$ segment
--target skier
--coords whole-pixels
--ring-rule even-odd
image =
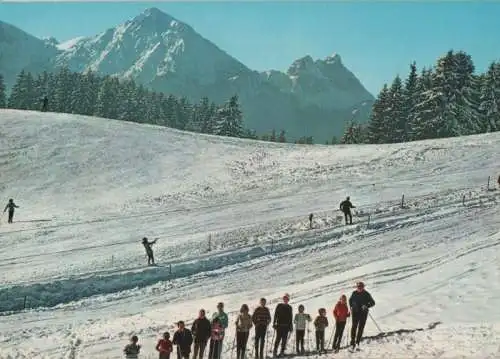
[[[199,316],[194,322],[191,329],[192,333],[194,337],[194,352],[193,359],[197,359],[199,353],[199,359],[203,359],[205,349],[209,339],[211,335],[211,325],[210,321],[206,318],[204,309],[199,310]]]
[[[340,346],[347,319],[350,315],[348,306],[347,305],[347,297],[344,295],[342,295],[337,303],[334,308],[333,315],[335,319],[336,325],[333,343],[333,349],[336,353],[340,350]]]
[[[295,315],[294,321],[296,332],[295,331],[296,339],[296,348],[297,354],[302,354],[303,356],[305,352],[304,345],[304,341],[305,333],[308,323],[312,320],[309,314],[304,313],[304,305],[299,305],[298,310],[300,312]]]
[[[275,309],[274,318],[274,323],[273,327],[276,331],[276,338],[273,353],[275,357],[277,356],[278,348],[281,342],[281,347],[280,356],[284,356],[287,343],[288,335],[293,329],[293,312],[292,308],[288,303],[290,298],[288,294],[283,295],[283,303],[279,303]]]
[[[220,302],[219,302],[217,306],[217,312],[215,312],[212,316],[212,323],[215,319],[219,319],[221,326],[222,324],[223,331],[218,348],[219,352],[217,353],[217,357],[220,358],[223,344],[223,340],[225,335],[225,329],[227,329],[228,325],[228,317],[226,313],[224,311],[224,303]]]
[[[211,332],[211,336],[209,348],[209,354],[208,359],[220,359],[220,355],[222,351],[222,344],[224,337],[224,328],[219,318],[217,316],[212,322]]]
[[[144,237],[142,241],[142,245],[143,244],[146,251],[146,253],[148,257],[148,265],[155,265],[153,251],[151,247],[152,245],[156,243],[157,240],[156,239],[151,242],[150,243],[146,237]]]
[[[8,208],[8,223],[13,223],[13,218],[15,210],[15,208],[19,208],[20,207],[15,204],[13,199],[9,199],[9,201],[4,210],[4,214]]]
[[[345,222],[346,226],[348,224],[352,225],[352,219],[351,208],[356,208],[350,201],[350,197],[348,196],[344,201],[340,203],[340,209],[344,214],[345,218]],[[348,221],[348,216],[349,218],[349,224]]]
[[[237,353],[237,359],[244,359],[249,336],[249,332],[253,325],[251,316],[249,313],[249,308],[247,304],[243,304],[240,309],[240,313],[237,318],[236,323],[236,331]]]
[[[351,339],[350,346],[354,349],[356,345],[359,350],[359,345],[361,340],[368,315],[369,309],[375,305],[375,302],[372,297],[370,293],[364,289],[364,283],[359,281],[356,285],[357,289],[354,291],[349,299],[349,305],[351,309],[352,317]]]
[[[328,320],[326,316],[326,309],[320,308],[318,312],[319,315],[315,318],[314,323],[315,328],[316,346],[317,351],[320,355],[322,353],[326,353],[325,346],[325,328],[329,326]]]
[[[45,96],[42,101],[42,112],[47,112],[48,108],[48,98],[49,97]]]
[[[170,359],[170,354],[173,350],[173,346],[171,341],[170,340],[170,335],[168,331],[163,334],[163,338],[159,340],[156,346],[156,349],[159,353],[159,359]]]
[[[312,212],[309,216],[310,229],[314,228],[313,227],[312,220],[313,220],[313,216]]]
[[[271,317],[269,309],[266,306],[266,299],[261,297],[260,302],[260,306],[255,309],[252,317],[252,321],[255,327],[255,359],[264,359],[264,349],[266,336],[268,327],[271,321]]]
[[[138,355],[140,352],[141,346],[137,344],[138,342],[138,338],[136,335],[132,336],[130,341],[131,343],[125,346],[124,351],[126,359],[138,359]]]
[[[185,327],[185,323],[182,321],[177,322],[178,329],[175,333],[172,342],[173,345],[177,345],[177,359],[189,359],[190,354],[191,350],[191,346],[193,342],[193,339],[191,331]]]

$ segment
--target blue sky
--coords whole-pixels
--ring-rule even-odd
[[[284,70],[296,59],[308,54],[315,58],[323,58],[333,53],[341,55],[344,63],[362,82],[370,92],[376,94],[385,82],[390,82],[396,74],[406,76],[410,63],[416,60],[418,68],[434,64],[437,58],[451,48],[468,52],[472,56],[478,71],[484,70],[491,61],[500,59],[500,2],[374,2],[304,2],[197,2],[77,3],[0,3],[0,20],[13,24],[36,36],[53,36],[61,41],[76,37],[93,35],[133,17],[148,7],[156,7],[193,27],[196,31],[251,68],[257,70],[277,69]]]

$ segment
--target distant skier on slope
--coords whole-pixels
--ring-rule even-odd
[[[44,112],[47,112],[48,108],[48,98],[49,97],[45,96],[42,101],[42,110],[40,111]]]
[[[375,302],[372,297],[370,293],[364,289],[364,283],[359,281],[356,285],[357,289],[353,292],[349,300],[349,305],[351,309],[352,320],[351,337],[350,346],[354,349],[357,345],[359,350],[359,344],[361,340],[368,315],[369,309],[375,305]]]
[[[348,196],[344,201],[340,203],[340,209],[344,214],[345,218],[345,222],[346,226],[348,224],[352,225],[352,219],[351,208],[356,208],[350,201],[350,197]],[[349,224],[348,221],[348,217],[349,219]]]
[[[13,218],[15,210],[15,208],[19,208],[20,207],[15,204],[13,199],[9,199],[9,201],[4,210],[4,214],[8,208],[8,223],[13,223]]]
[[[150,243],[146,237],[144,237],[142,241],[142,245],[143,244],[146,251],[146,253],[148,257],[148,265],[153,265],[155,264],[154,259],[153,251],[151,246],[156,243],[157,240],[156,239],[151,242]]]

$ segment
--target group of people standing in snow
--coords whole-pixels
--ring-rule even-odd
[[[298,312],[294,317],[292,307],[289,303],[290,295],[284,294],[282,302],[277,305],[272,319],[265,297],[261,299],[259,305],[251,315],[248,305],[243,304],[235,321],[236,329],[235,345],[236,349],[236,359],[245,359],[247,346],[251,329],[255,327],[254,351],[256,359],[265,359],[265,346],[267,338],[268,328],[271,324],[274,330],[272,341],[274,357],[284,356],[289,338],[295,326],[295,348],[298,355],[305,354],[305,338],[309,331],[309,323],[312,322],[315,328],[316,349],[317,353],[325,353],[325,331],[329,324],[326,308],[318,309],[318,315],[313,321],[311,315],[306,313],[304,305],[298,305]],[[186,328],[184,321],[177,322],[178,329],[170,341],[170,333],[166,332],[158,342],[156,346],[160,359],[170,359],[170,354],[173,350],[173,346],[177,346],[177,359],[189,359],[193,348],[193,359],[203,359],[208,344],[208,359],[221,359],[223,343],[228,325],[228,316],[224,311],[224,303],[219,303],[210,321],[206,316],[205,309],[200,309],[198,318],[193,322],[191,329]],[[341,342],[348,318],[352,318],[350,345],[353,349],[360,344],[370,308],[374,306],[375,302],[369,292],[365,290],[363,282],[358,282],[357,287],[348,300],[343,294],[333,308],[333,316],[335,320],[335,329],[332,349],[336,352],[340,351]],[[138,343],[138,336],[132,336],[130,344],[126,346],[124,350],[127,359],[137,359],[141,347]]]

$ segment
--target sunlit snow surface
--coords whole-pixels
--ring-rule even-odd
[[[12,197],[19,206],[12,226],[7,224],[5,215],[0,226],[0,260],[0,358],[120,358],[130,335],[137,334],[143,347],[142,358],[156,358],[155,343],[162,331],[174,331],[174,322],[183,318],[190,324],[201,307],[212,313],[218,301],[225,301],[230,320],[223,359],[233,358],[234,317],[243,302],[253,309],[262,295],[270,300],[271,311],[285,291],[291,294],[294,311],[301,302],[312,315],[325,306],[332,323],[331,309],[341,293],[351,294],[355,280],[362,279],[378,304],[370,312],[384,333],[369,318],[361,353],[340,352],[334,357],[393,358],[500,358],[500,206],[500,191],[486,191],[488,175],[494,189],[499,170],[500,133],[451,139],[382,146],[306,146],[258,142],[180,132],[163,128],[72,115],[0,110],[0,183],[3,202]],[[337,205],[349,194],[356,207],[353,226],[344,226]],[[160,238],[154,248],[158,267],[147,267],[141,237]],[[308,229],[308,214],[314,213],[314,229]],[[312,332],[307,345],[312,349]]]

